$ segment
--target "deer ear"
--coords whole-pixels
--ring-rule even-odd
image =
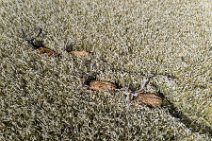
[[[121,91],[124,95],[125,97],[129,96],[131,92],[129,90],[127,87],[123,87],[118,90]]]
[[[123,93],[125,97],[129,96],[130,94],[130,92],[124,91]]]
[[[25,32],[24,29],[21,29],[21,37],[25,40],[27,40],[27,37]]]
[[[37,28],[38,32],[36,36],[34,37],[36,38],[41,36],[43,32],[42,28],[38,28],[38,30]]]
[[[85,85],[85,77],[83,76],[79,78],[80,84],[82,87]]]
[[[69,52],[73,51],[74,49],[73,50],[74,44],[69,42],[70,41],[66,41],[64,45],[64,51]]]
[[[93,61],[90,65],[90,68],[94,70],[97,69],[97,64],[95,60],[94,63]]]
[[[133,93],[132,95],[133,97],[137,97],[139,93]]]
[[[129,102],[132,100],[132,96],[130,92],[126,92],[125,90],[124,95],[125,95],[125,99],[128,103]]]

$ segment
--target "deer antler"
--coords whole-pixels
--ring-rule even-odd
[[[123,91],[123,92],[125,96],[125,100],[128,106],[130,106],[131,102],[133,98],[132,92],[128,89],[130,88],[123,87],[125,88],[122,88],[119,90]]]
[[[40,47],[40,46],[35,44],[35,39],[41,35],[42,34],[42,30],[43,29],[39,28],[39,32],[38,33],[35,37],[30,37],[32,38],[27,37],[26,33],[25,33],[24,29],[21,29],[22,34],[22,38],[26,41],[27,41],[28,44],[34,49],[36,49]]]
[[[22,36],[21,37],[26,41],[27,41],[28,44],[33,48],[34,48],[33,42],[34,40],[34,38],[31,38],[31,39],[27,37],[26,33],[23,28],[22,30],[21,28]]]
[[[70,52],[73,51],[73,46],[74,46],[72,42],[71,44],[68,40],[64,42],[64,51]]]
[[[40,37],[43,31],[42,28],[37,29],[39,30],[38,34],[33,38],[35,38],[39,37],[39,35]]]
[[[132,99],[136,97],[141,93],[143,92],[145,87],[149,84],[150,80],[156,75],[152,74],[146,78],[143,82],[141,80],[141,85],[140,89],[134,92],[132,92],[132,93],[131,96],[132,94]]]
[[[22,34],[21,38],[22,38],[30,44],[30,40],[27,36],[24,30],[25,29],[21,29]]]

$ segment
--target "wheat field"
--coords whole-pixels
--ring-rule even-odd
[[[0,132],[0,141],[47,140],[56,141],[82,140],[127,141],[173,140],[180,141],[208,141],[212,140],[212,62],[212,0],[206,0],[115,0],[48,0],[44,1],[22,0],[0,0]],[[92,91],[82,86],[79,80],[82,74],[92,74],[95,73],[98,80],[104,80],[119,84],[120,88],[127,88],[133,91],[139,89],[141,83],[149,76],[154,75],[144,90],[148,92],[161,92],[165,97],[163,106],[159,108],[151,108],[144,106],[138,107],[130,106],[126,103],[124,92],[120,89],[113,92],[109,91]],[[35,41],[42,41],[44,45],[58,53],[60,57],[56,56],[50,57],[43,54],[39,54],[33,50],[23,37],[23,31],[29,37],[36,37],[39,27],[43,32],[42,36],[37,37]],[[92,56],[85,59],[75,57],[63,50],[68,46],[75,50],[82,50],[92,52]]]

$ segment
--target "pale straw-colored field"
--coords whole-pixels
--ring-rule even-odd
[[[158,141],[167,140],[189,141],[198,140],[203,141],[212,140],[212,61],[212,0],[206,0],[127,0],[48,0],[44,1],[22,0],[0,0],[0,7],[0,136],[0,140],[4,141],[43,140],[60,141],[77,140],[106,140],[123,141],[127,140]],[[138,90],[142,81],[153,74],[154,76],[143,90],[153,93],[161,92],[164,96],[162,107],[156,108],[129,106],[125,99],[125,94],[130,90]],[[119,84],[120,88],[113,91],[92,91],[87,87],[83,87],[79,81],[82,74],[91,74],[96,73],[97,80],[104,80]],[[35,38],[35,42],[43,42],[44,46],[53,50],[60,55],[50,56],[37,53],[42,51],[33,50],[23,37],[23,31],[29,39],[37,34],[40,27],[43,32],[39,37]],[[88,58],[77,57],[64,51],[64,47],[72,47],[72,50],[93,52]]]

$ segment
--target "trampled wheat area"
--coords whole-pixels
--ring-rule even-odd
[[[212,75],[211,71],[212,67],[212,33],[211,0],[162,0],[76,0],[48,0],[44,1],[22,0],[0,0],[0,7],[0,140],[8,141],[39,140],[92,140],[158,140],[212,140],[212,95],[211,91]],[[150,77],[149,82],[143,89],[146,97],[140,100],[134,100],[130,95],[126,101],[126,94],[136,94],[145,80]],[[88,82],[84,77],[90,76],[95,77],[95,81]],[[154,93],[163,95],[163,98],[157,97]],[[135,101],[141,102],[140,106],[136,106]],[[98,82],[102,82],[97,86],[92,85]]]

